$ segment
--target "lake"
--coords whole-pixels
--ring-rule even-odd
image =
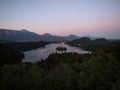
[[[57,53],[55,52],[60,53],[65,53],[62,51],[57,51],[56,48],[57,47],[61,46],[61,45],[67,48],[67,51],[64,52],[74,52],[82,54],[89,53],[90,53],[90,52],[77,47],[73,47],[63,43],[61,44],[62,43],[57,43],[55,44],[49,44],[44,47],[43,47],[36,49],[28,51],[23,52],[25,56],[25,59],[24,57],[23,62],[36,62],[41,60],[42,59],[46,59],[49,55],[49,54],[53,53]]]

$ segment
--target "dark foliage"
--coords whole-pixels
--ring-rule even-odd
[[[23,54],[20,52],[11,48],[6,46],[2,44],[0,44],[0,66],[6,64],[12,64],[21,63],[22,59],[24,58],[24,54]]]
[[[83,37],[79,39],[76,39],[70,42],[70,44],[74,45],[78,44],[82,44],[81,43],[83,44],[86,43],[86,44],[91,42],[91,40],[90,39],[86,37]]]
[[[109,46],[107,45],[108,48],[107,49],[103,48],[96,48],[96,52],[94,52],[91,54],[85,54],[69,53],[65,53],[57,54],[59,53],[50,54],[48,58],[46,60],[42,60],[38,62],[33,64],[31,63],[24,63],[13,65],[5,65],[1,67],[1,70],[0,75],[1,73],[0,80],[0,89],[3,90],[120,90],[120,66],[119,55],[120,49],[118,41],[117,43],[113,43],[110,45]]]
[[[44,47],[45,45],[49,44],[49,42],[43,41],[39,41],[37,42],[15,42],[7,43],[3,44],[5,45],[12,48],[22,51],[25,51],[35,49],[40,47]]]
[[[90,38],[79,38],[81,39],[76,39],[72,41],[67,43],[68,44],[74,46],[75,46],[88,50],[92,51],[105,50],[109,50],[110,48],[110,50],[115,47],[120,45],[120,41],[119,40],[109,41],[104,38],[100,38],[93,40],[88,39]]]

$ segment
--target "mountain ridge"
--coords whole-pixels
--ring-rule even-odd
[[[30,32],[30,31],[24,29],[20,30],[5,29],[0,29],[0,39],[3,40],[8,40],[12,41],[10,40],[15,41],[43,41],[41,40],[46,41],[69,41],[80,38],[81,37],[79,37],[75,35],[62,36],[58,36],[50,34],[51,33],[38,34],[34,32]]]

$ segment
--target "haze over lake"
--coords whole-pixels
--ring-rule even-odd
[[[33,62],[40,61],[42,59],[46,59],[49,55],[49,54],[53,53],[57,53],[55,52],[60,53],[65,53],[63,52],[65,51],[57,51],[56,48],[57,47],[61,46],[61,44],[59,43],[55,43],[57,44],[49,44],[44,47],[33,50],[27,51],[24,52],[25,56],[25,59],[24,57],[23,62]],[[70,46],[66,44],[64,44],[64,47],[68,48],[67,49],[67,51],[64,52],[73,52],[74,52],[82,54],[89,53],[90,53],[90,52],[79,48]]]

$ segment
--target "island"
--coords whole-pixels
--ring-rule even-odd
[[[61,51],[66,51],[67,49],[64,44],[64,42],[61,42],[60,46],[57,47],[56,50]]]
[[[66,51],[68,49],[65,47],[57,47],[56,50],[61,51]]]

